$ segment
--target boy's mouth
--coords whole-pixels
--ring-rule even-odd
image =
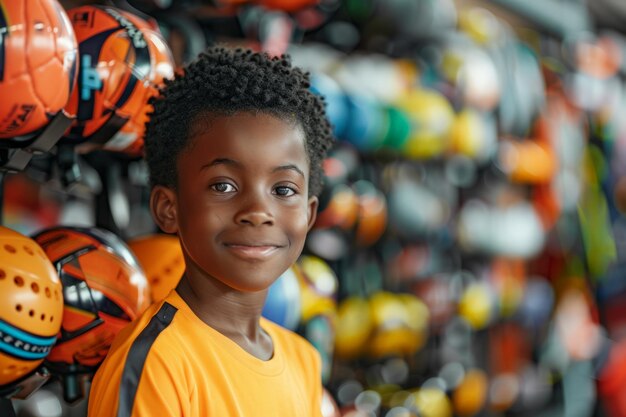
[[[282,246],[269,243],[261,243],[257,244],[247,243],[228,243],[223,245],[232,253],[236,256],[248,260],[261,260],[270,257],[275,252]]]

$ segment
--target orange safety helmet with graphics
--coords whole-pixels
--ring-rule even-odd
[[[62,327],[57,343],[47,358],[47,362],[52,371],[67,372],[72,369],[89,369],[99,365],[106,355],[113,339],[122,328],[141,314],[151,302],[147,281],[136,259],[122,240],[106,230],[95,228],[57,227],[38,233],[34,239],[41,245],[48,257],[56,268],[63,286],[64,306]]]
[[[154,302],[160,301],[166,297],[172,289],[176,287],[184,272],[185,268],[185,264],[181,247],[178,238],[173,235],[159,234],[137,237],[129,241],[128,244],[131,250],[137,258],[147,277],[152,298]]]
[[[0,387],[16,382],[27,376],[39,366],[49,353],[54,344],[61,325],[63,310],[62,286],[56,271],[40,246],[33,240],[8,228],[0,227],[0,301],[0,383]]]
[[[142,19],[128,12],[108,6],[88,5],[68,10],[68,14],[73,25],[79,45],[80,66],[77,87],[71,97],[67,107],[68,111],[76,113],[77,119],[65,135],[65,142],[81,144],[85,151],[100,148],[128,153],[134,156],[141,155],[143,148],[143,135],[151,106],[148,102],[157,92],[164,79],[174,77],[174,63],[171,52],[160,32]]]
[[[47,125],[55,115],[62,111],[66,105],[74,87],[77,69],[77,41],[71,24],[65,12],[56,0],[20,0],[0,0],[0,139],[33,137]]]

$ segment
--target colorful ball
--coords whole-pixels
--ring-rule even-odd
[[[326,105],[326,112],[329,120],[333,128],[333,132],[336,137],[342,137],[345,128],[348,121],[349,114],[345,96],[339,84],[332,78],[322,73],[317,72],[311,75],[311,89],[314,93],[324,97]]]
[[[339,358],[348,359],[353,359],[359,356],[365,348],[371,332],[373,324],[369,304],[367,300],[356,296],[352,296],[343,300],[338,306],[337,315],[337,322],[335,342],[335,353]]]
[[[359,180],[353,186],[358,198],[358,212],[359,210],[357,225],[355,234],[357,245],[362,246],[370,246],[380,239],[386,229],[387,223],[387,203],[384,194],[374,186],[371,182],[364,180]]]
[[[440,389],[427,387],[429,388],[423,388],[413,394],[414,400],[414,404],[418,411],[420,416],[427,417],[452,417],[453,413],[452,406],[448,397],[445,392]]]
[[[450,151],[456,154],[460,154],[466,156],[479,162],[485,162],[493,156],[497,149],[497,129],[495,120],[486,113],[482,113],[471,108],[464,108],[456,117],[451,130]]]
[[[482,329],[489,323],[492,317],[494,306],[494,302],[492,293],[490,289],[486,284],[480,283],[472,283],[466,288],[461,297],[458,308],[460,316],[464,318],[474,329]]]
[[[345,129],[341,138],[347,140],[360,150],[364,152],[371,152],[380,148],[383,144],[385,138],[385,134],[388,129],[386,117],[384,110],[380,102],[368,95],[359,93],[353,93],[346,96],[349,119]]]
[[[395,355],[412,355],[425,344],[429,317],[427,306],[414,296],[409,294],[398,294],[381,291],[372,295],[369,301],[370,305],[370,316],[372,320],[372,332],[367,345],[367,349],[371,357],[380,358]]]
[[[295,330],[300,322],[301,300],[300,289],[297,276],[293,266],[286,271],[270,286],[264,307],[261,314],[266,318],[282,326],[291,330]]]
[[[412,126],[411,125],[411,121],[406,111],[394,106],[388,106],[385,108],[386,116],[388,121],[387,128],[383,141],[385,146],[394,150],[401,150],[405,145],[411,133]]]
[[[455,412],[460,416],[467,417],[475,415],[482,409],[486,402],[488,391],[488,378],[484,371],[480,369],[472,369],[467,372],[459,385],[457,386],[452,395],[452,400]]]
[[[411,121],[412,128],[408,139],[404,145],[404,153],[410,158],[421,159],[439,156],[448,148],[449,138],[455,115],[452,106],[442,94],[434,90],[416,90],[410,92],[399,100],[396,104],[407,113]]]
[[[302,299],[302,320],[306,322],[313,317],[317,315],[334,315],[336,310],[336,299],[338,287],[338,278],[334,272],[327,263],[320,258],[309,255],[304,255],[299,258],[297,264],[301,273],[298,275],[301,289]]]
[[[335,227],[345,230],[351,230],[356,222],[359,211],[359,200],[353,188],[345,184],[340,183],[330,188],[325,188],[320,196],[320,206],[315,224],[315,228],[323,229]]]

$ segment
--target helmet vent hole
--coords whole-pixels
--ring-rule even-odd
[[[30,309],[32,310],[29,310],[29,313],[28,313],[30,317],[33,317],[35,314],[34,310]]]
[[[17,312],[21,312],[23,308],[21,304],[17,304],[15,307],[15,308]]]
[[[26,253],[32,256],[34,255],[34,251],[28,246],[24,246],[23,248]]]
[[[59,293],[56,289],[54,292],[55,298],[57,300],[59,300]]]
[[[0,269],[0,279],[2,279],[6,278],[6,272],[2,269]]]
[[[8,244],[5,244],[4,247],[4,249],[8,252],[13,254],[16,253],[16,248]]]
[[[161,281],[160,280],[158,276],[153,276],[151,279],[151,283],[153,284],[157,284]]]
[[[40,318],[42,322],[43,321],[44,321],[46,317],[45,314],[41,314]]]
[[[166,275],[170,275],[172,273],[172,269],[168,267],[167,266],[164,270],[164,272]]]
[[[34,293],[38,293],[39,291],[39,285],[36,283],[32,283],[31,286],[31,288]]]
[[[50,316],[49,319],[50,322],[53,322],[54,318],[54,316]]]
[[[46,287],[44,293],[45,291],[45,294],[47,298],[51,298],[51,292],[49,287]]]
[[[14,278],[14,282],[16,286],[21,287],[24,285],[24,279],[20,276],[15,276]]]

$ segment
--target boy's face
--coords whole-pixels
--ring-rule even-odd
[[[302,129],[297,125],[266,114],[237,113],[231,116],[218,116],[211,118],[209,123],[198,123],[196,127],[208,126],[194,136],[190,147],[181,153],[177,161],[178,175],[177,189],[172,195],[175,221],[170,232],[176,232],[179,236],[187,262],[191,262],[200,270],[230,287],[240,291],[256,291],[266,289],[273,281],[296,261],[301,252],[308,231],[314,222],[318,203],[316,197],[308,197],[309,164],[304,144],[305,138]]]

